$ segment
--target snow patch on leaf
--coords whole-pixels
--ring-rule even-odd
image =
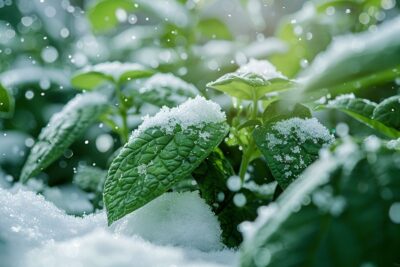
[[[149,128],[155,127],[159,127],[166,133],[172,133],[176,125],[180,125],[181,129],[186,129],[191,126],[201,126],[208,123],[219,123],[226,120],[226,116],[219,105],[198,95],[196,98],[187,100],[186,102],[177,107],[173,108],[163,107],[157,114],[152,117],[148,116],[143,117],[143,123],[133,133],[132,138],[136,138]]]

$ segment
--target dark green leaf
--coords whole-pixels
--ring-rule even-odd
[[[354,95],[342,95],[333,100],[329,101],[327,105],[321,105],[317,108],[324,108],[337,109],[343,112],[372,128],[391,138],[396,138],[400,137],[400,126],[398,123],[400,115],[399,101],[399,97],[395,96],[383,101],[378,105],[375,103],[365,99],[355,98]]]
[[[0,117],[4,117],[7,118],[11,117],[14,111],[14,99],[7,89],[0,84]]]
[[[361,266],[366,263],[375,266],[395,266],[400,260],[397,248],[400,246],[400,229],[398,209],[400,201],[400,193],[399,166],[400,154],[383,148],[378,151],[359,151],[356,144],[347,142],[339,147],[334,155],[328,155],[314,164],[304,172],[302,176],[283,193],[277,202],[263,211],[255,226],[247,225],[246,236],[242,252],[241,267],[266,266],[277,266],[281,267],[298,266],[324,266],[328,267],[341,266],[346,267]]]
[[[290,105],[287,103],[283,101],[275,101],[268,105],[267,107],[264,111],[263,114],[263,118],[264,122],[268,122],[269,123],[275,121],[291,118],[291,117],[308,118],[313,117],[309,108],[301,104]]]
[[[333,137],[329,133],[329,131],[314,118],[308,119],[293,118],[272,123],[255,129],[254,134],[254,138],[257,146],[265,157],[272,173],[280,186],[284,189],[294,180],[298,177],[301,172],[318,158],[318,152],[324,145],[329,144],[333,141]]]
[[[270,202],[271,196],[262,192],[256,191],[259,187],[253,182],[246,188],[242,188],[237,192],[233,192],[228,189],[227,184],[228,179],[235,174],[233,169],[230,163],[220,150],[214,150],[201,164],[192,174],[196,181],[200,189],[201,195],[212,208],[214,212],[218,217],[222,230],[222,237],[224,244],[230,247],[238,247],[242,241],[241,233],[238,230],[238,225],[245,221],[254,220],[257,214],[257,208]],[[236,194],[243,194],[246,199],[246,205],[239,207],[234,204],[233,199]]]
[[[104,96],[96,93],[88,93],[86,94],[78,95],[65,106],[62,111],[52,116],[47,126],[43,128],[35,144],[32,148],[30,153],[20,175],[20,181],[24,183],[31,177],[38,174],[60,156],[64,153],[64,152],[77,138],[81,136],[88,127],[94,123],[97,119],[108,107],[107,100]]]
[[[194,169],[218,146],[228,132],[228,126],[225,122],[225,116],[218,105],[199,97],[187,101],[177,108],[171,109],[164,108],[153,117],[145,120],[111,164],[105,185],[104,194],[104,200],[107,210],[108,222],[110,224],[164,193],[179,181],[189,176]]]
[[[398,96],[393,96],[384,100],[378,105],[376,107],[373,112],[372,118],[400,132],[400,95],[396,95]],[[400,134],[396,137],[400,137]]]

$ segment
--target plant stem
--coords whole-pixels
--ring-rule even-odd
[[[120,138],[121,141],[124,145],[128,140],[129,132],[127,120],[127,112],[126,108],[124,104],[125,99],[120,88],[119,84],[115,84],[115,88],[119,102],[118,106],[119,110],[119,114],[122,120],[122,124],[120,132],[119,130]]]
[[[241,162],[239,172],[239,176],[243,185],[245,177],[245,176],[248,166],[251,161],[251,156],[255,148],[255,144],[253,136],[249,136],[249,143],[247,147],[243,149],[242,161]],[[251,116],[251,119],[256,119],[258,114],[258,102],[257,98],[254,97],[252,102],[253,108]]]

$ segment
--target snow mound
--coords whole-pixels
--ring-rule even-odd
[[[148,129],[152,127],[159,127],[167,133],[172,133],[176,125],[180,125],[184,129],[191,126],[200,125],[207,123],[218,123],[226,120],[226,116],[224,112],[221,111],[221,107],[216,103],[199,96],[195,97],[197,98],[187,100],[187,101],[177,107],[172,108],[164,107],[155,115],[152,117],[147,116],[143,117],[143,123],[133,133],[131,138],[135,138]]]
[[[181,267],[225,267],[234,265],[235,255],[233,251],[222,251],[209,254],[197,251],[185,250],[181,248],[171,247],[165,247],[154,245],[137,237],[129,238],[122,236],[114,235],[104,230],[99,229],[87,235],[55,244],[50,243],[43,247],[32,250],[27,256],[25,264],[26,267],[68,267],[72,266],[77,267],[112,267],[116,266],[121,267],[164,267],[168,266]]]
[[[157,93],[163,94],[163,91],[158,89],[164,87],[168,87],[174,90],[174,91],[178,91],[180,89],[188,91],[187,93],[190,93],[196,95],[198,92],[194,85],[190,84],[170,73],[157,73],[151,77],[145,82],[144,86],[140,88],[140,93],[143,93],[155,90],[157,90]]]
[[[114,266],[149,267],[166,266],[221,267],[234,266],[236,260],[236,252],[230,250],[222,249],[219,240],[221,231],[217,221],[206,204],[200,198],[197,193],[175,193],[167,194],[138,210],[136,215],[126,218],[127,222],[119,224],[117,233],[112,233],[107,226],[106,218],[104,212],[93,215],[78,217],[67,215],[54,205],[35,193],[27,190],[22,186],[15,187],[10,190],[0,189],[0,267],[56,267],[68,266],[83,267]],[[145,238],[159,244],[153,244],[141,238]],[[198,249],[207,250],[216,250],[211,252],[203,252]]]
[[[131,235],[138,235],[147,240],[159,244],[177,245],[199,249],[205,251],[221,249],[222,245],[220,241],[221,231],[218,220],[209,207],[197,192],[191,192],[179,193],[175,192],[165,194],[154,200],[140,209],[127,216],[115,223],[115,232],[119,234]]]

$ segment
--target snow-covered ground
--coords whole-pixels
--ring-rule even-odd
[[[144,267],[213,267],[236,266],[237,252],[225,248],[220,241],[221,230],[217,219],[206,204],[199,196],[197,192],[175,193],[167,193],[128,216],[108,227],[105,212],[89,215],[82,218],[68,215],[43,197],[20,186],[9,189],[0,188],[0,267],[50,267],[54,266],[61,267],[89,267],[93,266]]]

